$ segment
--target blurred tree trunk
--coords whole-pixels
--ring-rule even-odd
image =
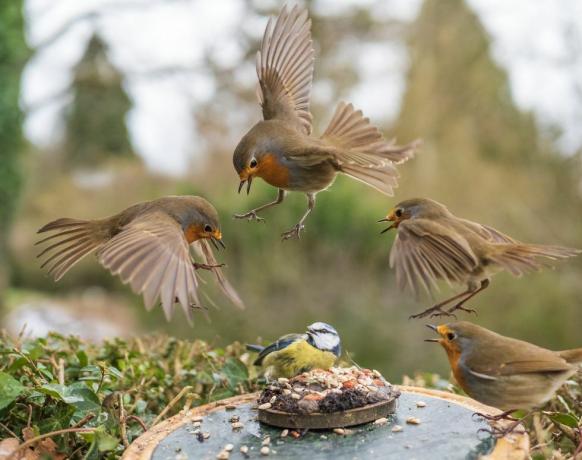
[[[16,206],[21,184],[20,155],[23,145],[21,128],[23,116],[19,106],[19,96],[21,72],[28,55],[28,50],[24,40],[23,17],[23,5],[21,0],[0,1],[0,308],[2,308],[2,296],[7,286],[10,273],[8,262],[8,234]]]

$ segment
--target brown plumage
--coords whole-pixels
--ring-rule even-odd
[[[503,336],[487,329],[468,322],[456,322],[449,324],[429,327],[440,335],[440,339],[431,341],[440,343],[446,351],[456,381],[469,396],[482,403],[510,412],[517,410],[530,410],[541,407],[548,401],[564,382],[578,371],[582,362],[582,348],[562,351],[552,351],[527,342]]]
[[[42,227],[37,233],[55,232],[35,244],[48,244],[37,257],[46,257],[41,266],[57,281],[71,268],[88,254],[95,253],[99,262],[113,274],[118,275],[124,284],[129,284],[135,293],[143,294],[145,305],[148,310],[154,307],[159,300],[168,319],[172,316],[174,303],[179,302],[191,322],[191,305],[201,306],[198,294],[198,277],[195,269],[202,268],[213,271],[221,288],[235,305],[242,307],[243,303],[224,275],[212,252],[211,243],[218,249],[218,244],[223,246],[218,215],[215,208],[203,198],[192,196],[171,196],[136,204],[111,217],[95,220],[83,220],[64,218],[58,219]],[[200,264],[192,261],[190,253],[191,246],[197,250],[206,263]]]
[[[393,141],[386,141],[376,127],[350,104],[340,103],[323,135],[318,138],[312,136],[312,118],[309,107],[312,82],[314,53],[310,31],[311,23],[306,10],[297,6],[289,10],[285,5],[276,20],[270,19],[267,25],[256,61],[259,82],[257,93],[262,109],[264,120],[259,122],[242,138],[234,153],[233,162],[240,179],[239,193],[246,181],[248,194],[254,177],[259,177],[279,189],[277,199],[247,213],[234,216],[238,218],[261,220],[257,213],[282,202],[287,191],[298,191],[306,193],[308,200],[308,209],[295,227],[282,235],[284,239],[298,237],[309,214],[315,205],[315,195],[330,186],[338,173],[343,173],[390,196],[397,185],[398,174],[395,165],[406,161],[414,155],[418,142],[403,146],[395,145]]]
[[[450,284],[455,283],[466,284],[467,290],[433,306],[412,318],[421,318],[427,316],[451,315],[455,310],[474,311],[463,307],[464,303],[489,285],[491,277],[498,271],[505,270],[518,277],[526,273],[539,270],[556,260],[571,257],[582,251],[565,247],[522,243],[490,227],[454,216],[444,205],[429,199],[417,198],[400,202],[381,222],[389,221],[393,223],[386,231],[396,227],[398,232],[390,254],[390,266],[395,267],[398,285],[403,288],[408,286],[417,294],[423,289],[429,293],[438,288],[437,281],[443,280]],[[458,301],[446,311],[442,307],[454,301]]]

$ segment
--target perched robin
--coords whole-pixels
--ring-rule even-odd
[[[254,177],[259,177],[279,189],[276,200],[243,214],[235,214],[236,219],[262,220],[257,213],[282,202],[287,191],[297,191],[306,193],[309,207],[298,223],[289,231],[282,234],[283,239],[298,238],[307,217],[314,207],[316,194],[330,186],[339,172],[345,174],[391,196],[396,185],[398,175],[394,165],[405,162],[413,156],[418,141],[402,147],[391,141],[386,141],[376,127],[350,104],[340,103],[326,131],[320,138],[311,136],[312,126],[312,116],[309,110],[309,102],[312,83],[314,54],[310,29],[311,23],[306,10],[297,6],[289,10],[284,6],[276,20],[269,20],[256,61],[259,83],[257,92],[264,120],[257,123],[240,141],[233,155],[234,166],[240,178],[239,193],[246,182],[248,194]]]
[[[390,266],[396,268],[397,281],[402,289],[407,285],[418,295],[421,287],[429,293],[438,288],[436,280],[444,280],[448,283],[464,283],[468,287],[465,291],[451,297],[412,317],[421,318],[429,315],[436,316],[446,315],[451,316],[454,311],[459,310],[470,312],[475,311],[464,307],[464,303],[489,286],[491,277],[497,272],[504,270],[518,277],[528,272],[539,270],[550,261],[571,257],[582,252],[577,249],[555,246],[524,244],[490,227],[454,216],[444,205],[430,199],[416,198],[401,202],[392,209],[387,216],[378,222],[394,222],[383,233],[393,228],[398,230],[390,255]],[[443,307],[453,301],[457,302],[450,308],[443,311]]]
[[[117,214],[103,219],[85,220],[62,218],[49,223],[40,229],[38,233],[57,232],[35,243],[52,242],[37,257],[47,257],[41,267],[48,267],[48,272],[57,281],[75,264],[88,254],[95,253],[99,262],[113,274],[119,275],[124,284],[129,284],[135,293],[143,294],[146,308],[150,310],[160,298],[166,317],[171,318],[175,301],[180,304],[191,322],[191,305],[202,306],[198,297],[198,284],[197,269],[208,269],[214,273],[222,290],[235,305],[242,307],[243,303],[236,292],[224,276],[214,256],[210,243],[218,249],[220,244],[224,249],[217,210],[207,201],[197,196],[169,196],[154,200],[135,204]],[[205,263],[194,262],[191,258],[189,247],[194,248],[200,256],[204,258]]]
[[[492,420],[499,420],[518,410],[532,411],[543,406],[566,381],[579,370],[582,363],[582,348],[560,351],[552,351],[527,342],[503,336],[494,332],[469,322],[462,321],[438,326],[426,325],[440,335],[440,339],[427,339],[426,341],[439,343],[446,351],[453,374],[459,386],[472,398],[484,404],[500,409],[504,412],[496,416],[479,415]],[[503,430],[494,429],[493,434],[504,435],[513,430],[526,417],[522,418]]]
[[[266,347],[255,345],[247,345],[247,349],[260,353],[253,365],[265,367],[268,376],[273,378],[284,377],[290,378],[298,374],[317,368],[328,369],[334,365],[341,353],[340,337],[336,330],[328,324],[321,322],[317,322],[310,325],[304,334],[289,334],[281,337],[275,342]]]

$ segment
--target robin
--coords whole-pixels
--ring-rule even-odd
[[[580,250],[564,247],[521,243],[491,227],[456,217],[443,205],[433,200],[422,198],[415,198],[398,203],[381,222],[394,222],[383,233],[394,228],[398,230],[390,255],[390,266],[396,268],[397,283],[403,288],[408,285],[417,295],[421,288],[430,293],[437,287],[436,280],[444,280],[448,283],[463,283],[467,286],[466,290],[439,303],[410,318],[422,318],[428,316],[454,316],[453,311],[460,310],[470,312],[475,311],[462,306],[470,299],[489,286],[492,275],[500,271],[505,270],[518,277],[528,272],[539,270],[550,261],[571,257],[580,253]],[[454,305],[445,311],[443,307],[455,301]]]
[[[259,83],[257,92],[264,119],[253,126],[236,147],[232,162],[240,178],[239,193],[246,183],[249,194],[253,178],[259,177],[278,189],[277,199],[243,214],[234,214],[236,219],[263,220],[257,213],[283,202],[287,191],[298,191],[307,194],[308,209],[292,229],[282,234],[283,239],[299,238],[306,219],[315,206],[316,194],[330,186],[339,172],[372,187],[391,197],[397,184],[398,173],[395,166],[413,157],[418,142],[398,147],[394,142],[385,140],[377,128],[350,104],[340,103],[323,135],[319,138],[312,136],[312,116],[309,110],[310,94],[312,83],[314,53],[310,29],[311,22],[305,9],[296,6],[289,10],[284,6],[276,20],[269,20],[256,60]]]
[[[328,324],[321,322],[317,322],[310,325],[304,334],[288,334],[281,337],[276,341],[266,347],[255,345],[247,345],[247,349],[259,353],[254,365],[264,367],[267,371],[268,376],[274,378],[283,377],[290,378],[301,373],[317,368],[326,370],[334,365],[341,353],[340,337],[336,330]]]
[[[461,388],[472,398],[484,404],[500,409],[504,413],[488,419],[498,419],[506,417],[517,410],[533,411],[547,403],[561,386],[580,369],[582,362],[582,348],[560,351],[552,351],[527,342],[504,336],[469,322],[462,321],[438,326],[426,325],[439,334],[440,339],[429,339],[425,341],[438,343],[445,349],[455,379]],[[502,434],[512,430],[517,426],[517,422]]]
[[[95,253],[99,262],[113,274],[118,275],[124,284],[129,284],[135,293],[143,294],[146,308],[150,310],[160,298],[167,320],[171,317],[175,302],[180,303],[191,323],[191,305],[199,306],[197,269],[207,269],[214,273],[222,290],[237,307],[244,307],[241,299],[222,273],[221,265],[217,263],[210,244],[217,248],[224,247],[217,211],[207,200],[196,196],[170,196],[135,204],[117,214],[103,219],[85,220],[62,218],[49,223],[41,228],[38,233],[55,232],[35,244],[51,243],[37,257],[47,257],[40,268],[48,267],[48,272],[57,282],[71,268],[88,254]],[[191,258],[190,247],[194,248],[206,263],[195,263]]]

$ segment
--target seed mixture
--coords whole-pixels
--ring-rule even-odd
[[[280,378],[262,391],[258,401],[258,408],[262,410],[270,408],[285,412],[307,414],[319,412],[324,413],[340,412],[384,401],[399,396],[399,392],[390,383],[386,381],[378,371],[353,367],[347,368],[332,368],[328,370],[317,369],[297,375],[291,379]]]

